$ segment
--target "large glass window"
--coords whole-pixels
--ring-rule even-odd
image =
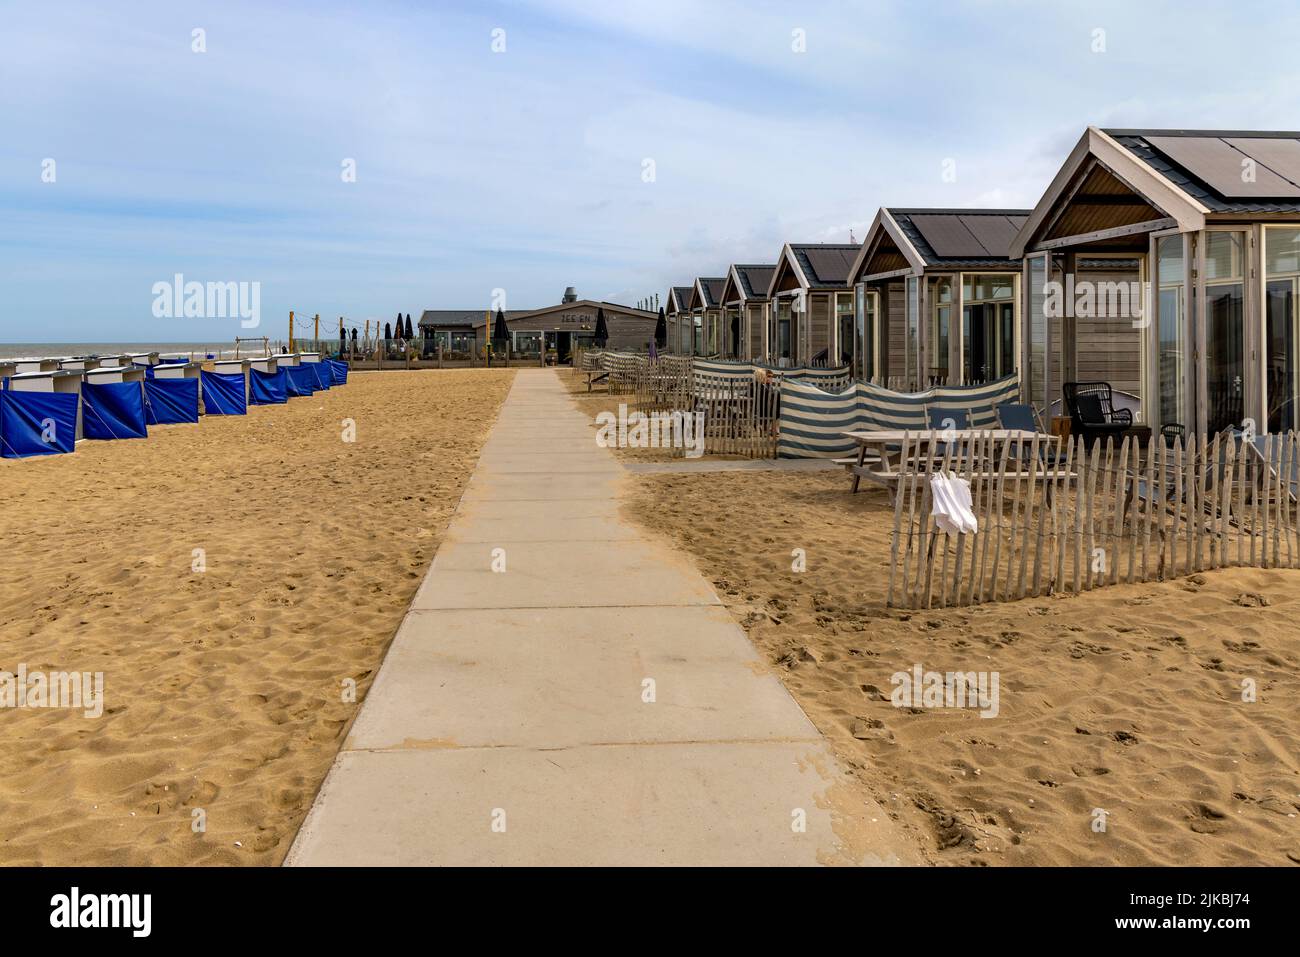
[[[918,277],[907,277],[906,282],[906,327],[904,347],[904,375],[910,389],[920,388],[918,377],[919,283]]]
[[[1159,424],[1186,424],[1185,411],[1186,384],[1185,379],[1186,348],[1185,293],[1186,268],[1184,252],[1184,238],[1180,235],[1156,240],[1157,272],[1157,357],[1156,370],[1159,399]]]
[[[516,331],[512,333],[513,339],[513,350],[515,354],[523,356],[539,356],[541,351],[542,335],[541,331]]]
[[[928,371],[932,381],[947,384],[949,380],[949,364],[950,330],[953,293],[951,279],[941,278],[935,282],[935,292],[930,333],[930,367]]]
[[[1295,404],[1300,385],[1297,381],[1295,354],[1298,327],[1297,296],[1300,291],[1300,227],[1267,227],[1264,232],[1266,277],[1265,310],[1266,397],[1269,432],[1283,432],[1297,428]]]
[[[1225,231],[1207,231],[1205,235],[1206,323],[1206,428],[1211,434],[1243,423],[1245,390],[1244,335],[1244,287],[1242,279],[1244,237],[1242,233]]]

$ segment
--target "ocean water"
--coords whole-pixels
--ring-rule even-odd
[[[165,356],[192,355],[196,358],[234,356],[236,349],[235,342],[207,343],[161,342],[123,342],[103,343],[67,342],[33,343],[0,343],[0,359],[85,356],[155,352]],[[239,355],[261,355],[260,343],[248,342],[240,344]],[[283,344],[273,339],[269,344],[272,352],[283,351]]]

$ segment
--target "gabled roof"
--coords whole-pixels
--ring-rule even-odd
[[[1067,238],[1126,230],[1133,235],[1168,225],[1183,231],[1200,230],[1212,208],[1206,201],[1206,184],[1153,149],[1146,136],[1175,135],[1189,131],[1115,131],[1118,135],[1089,126],[1075,146],[1011,244],[1010,255],[1016,259],[1045,242],[1060,243]],[[1252,203],[1239,203],[1236,211],[1251,212]],[[1063,213],[1073,205],[1076,215],[1063,218]],[[1190,134],[1196,139],[1206,134]]]
[[[615,303],[583,299],[572,302],[562,303],[531,310],[512,309],[503,311],[507,324],[520,319],[536,317],[554,312],[566,311],[584,307],[598,307],[616,315],[657,320],[657,313]],[[423,327],[436,328],[460,327],[467,329],[484,327],[488,321],[488,310],[483,309],[467,310],[454,310],[424,310],[418,324]],[[496,311],[491,310],[491,321],[495,321]]]
[[[771,297],[780,281],[786,273],[793,273],[799,285],[807,290],[842,289],[848,287],[848,276],[859,247],[854,244],[833,244],[829,243],[795,244],[786,243],[769,280],[767,295]]]
[[[688,312],[690,308],[689,304],[693,286],[672,286],[669,290],[666,306],[666,312],[670,314],[680,312]]]
[[[775,264],[756,265],[752,264],[733,264],[728,270],[725,284],[719,298],[720,303],[743,302],[756,299],[765,299],[771,278],[776,268]]]
[[[879,209],[850,271],[850,282],[856,282],[864,275],[907,270],[917,275],[927,269],[1010,269],[1009,247],[1028,216],[1029,210],[1002,209],[921,208],[889,207]],[[882,264],[890,267],[884,270],[877,268]]]
[[[460,327],[471,328],[477,325],[483,325],[485,309],[462,310],[451,309],[447,310],[423,310],[418,325],[422,327]],[[505,314],[508,320],[515,316],[527,313],[527,310],[507,310]]]
[[[657,321],[658,313],[612,302],[584,299],[556,304],[533,310],[510,310],[505,313],[507,324],[517,320],[534,318],[552,313],[570,311],[583,308],[603,309],[609,319],[615,315]],[[479,328],[487,324],[483,314],[479,313],[474,325]],[[491,316],[495,321],[495,311]]]
[[[722,291],[725,284],[725,277],[700,277],[695,281],[689,301],[689,310],[716,308],[719,304]]]

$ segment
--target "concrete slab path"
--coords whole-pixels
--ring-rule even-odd
[[[752,646],[690,559],[619,516],[627,475],[612,451],[596,447],[595,432],[552,370],[520,370],[436,557],[285,863],[292,865],[749,865],[910,863],[916,860],[899,828],[846,777],[817,731]]]

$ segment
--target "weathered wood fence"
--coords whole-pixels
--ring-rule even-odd
[[[1163,441],[1083,444],[1045,436],[1018,448],[1003,443],[997,454],[988,434],[944,442],[907,438],[902,461],[921,463],[904,471],[895,495],[887,604],[896,607],[924,608],[967,605],[1063,593],[1077,593],[1109,585],[1163,580],[1202,570],[1232,566],[1296,567],[1300,560],[1296,478],[1300,471],[1300,447],[1295,434],[1262,436],[1257,443],[1227,434],[1167,446]],[[968,480],[979,531],[953,536],[937,530],[932,516],[931,468]]]

